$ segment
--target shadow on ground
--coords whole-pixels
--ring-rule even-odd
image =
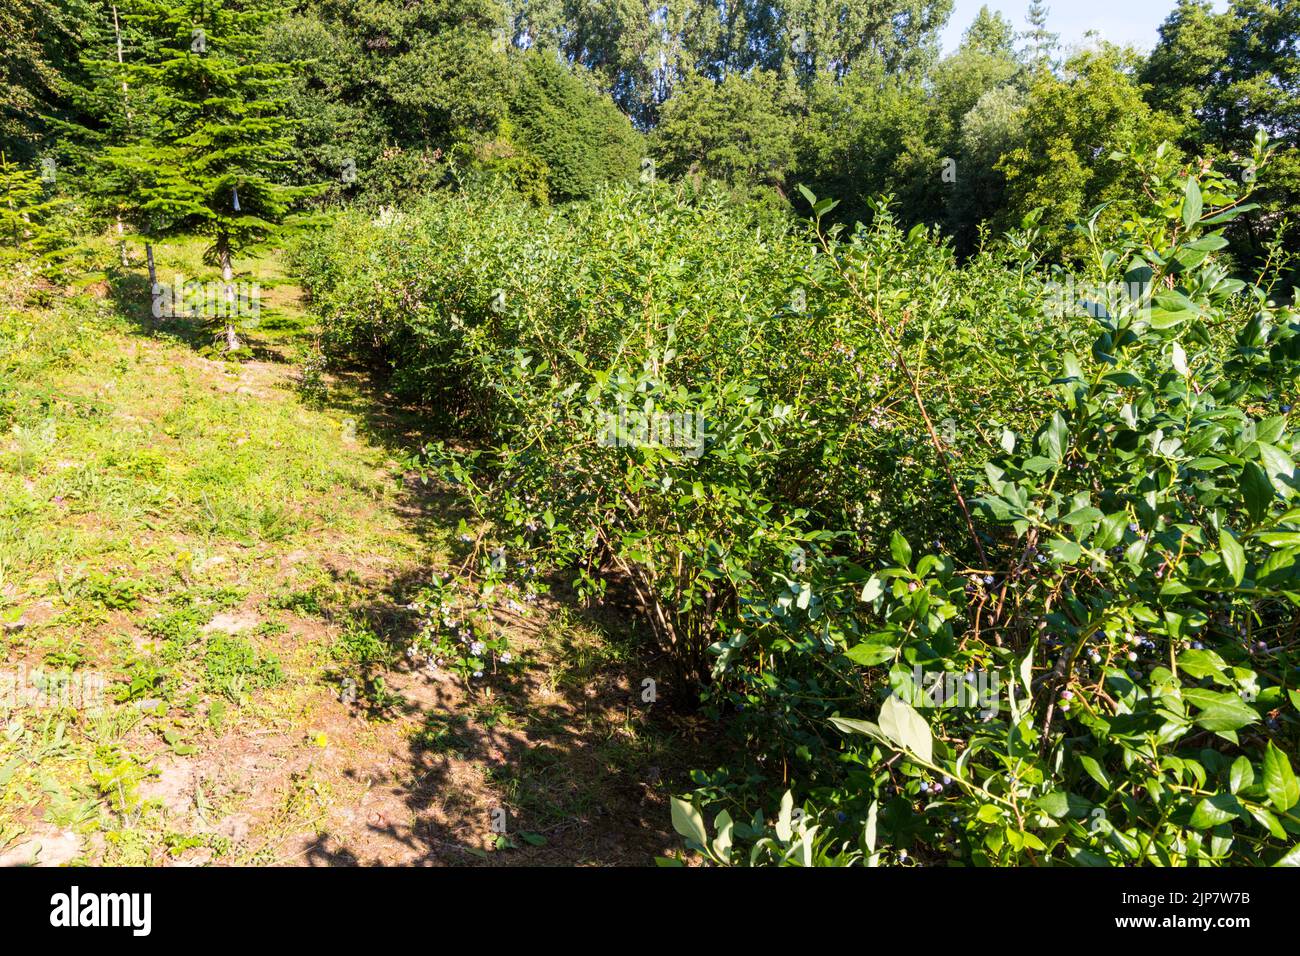
[[[225,358],[224,319],[180,314],[154,315],[154,295],[146,274],[134,268],[115,267],[105,275],[109,296],[119,313],[131,321],[137,334],[184,345],[209,358],[220,359]],[[291,362],[294,342],[303,338],[304,323],[292,310],[284,307],[285,298],[275,286],[261,290],[257,314],[234,317],[233,323],[243,347],[233,358],[239,361]],[[160,261],[156,269],[159,282],[167,283],[169,272]],[[217,281],[213,276],[186,278],[204,283]],[[244,283],[254,277],[238,274],[234,281]]]
[[[348,611],[366,621],[388,648],[386,659],[351,671],[358,693],[351,707],[353,721],[402,725],[400,760],[370,786],[369,812],[359,824],[321,833],[302,851],[301,860],[311,865],[644,865],[679,846],[670,826],[668,795],[686,790],[688,769],[702,762],[708,739],[695,718],[642,699],[643,679],[654,678],[663,695],[667,684],[628,626],[616,630],[563,595],[540,602],[531,618],[497,616],[526,664],[510,676],[499,674],[469,688],[454,675],[412,664],[403,653],[420,626],[419,616],[407,607],[428,579],[428,571],[419,570],[388,580],[353,603]],[[446,495],[413,490],[414,508],[439,508]],[[346,682],[347,671],[337,671],[332,679]]]
[[[361,865],[399,862],[410,865],[646,865],[680,845],[670,826],[669,795],[687,790],[689,768],[703,764],[711,743],[695,716],[670,710],[668,679],[627,616],[612,607],[586,608],[559,582],[551,581],[548,595],[522,615],[498,610],[495,625],[509,632],[526,665],[508,677],[501,672],[471,691],[454,675],[413,665],[404,653],[420,627],[419,615],[409,607],[434,574],[465,565],[471,546],[446,533],[463,518],[473,523],[461,500],[447,489],[406,480],[399,495],[398,512],[419,535],[454,547],[444,568],[414,568],[368,588],[347,609],[382,637],[388,654],[352,673],[359,693],[352,709],[355,720],[404,724],[402,761],[376,786],[375,807],[363,827],[323,833],[302,850],[302,861],[314,865]],[[327,400],[331,411],[355,418],[358,435],[401,456],[426,440],[421,411],[401,406],[388,391],[358,373],[340,374]],[[643,680],[656,681],[657,701],[643,701]]]
[[[706,765],[712,739],[691,715],[669,710],[667,680],[628,619],[610,608],[586,609],[558,585],[522,614],[500,612],[495,625],[509,632],[522,664],[469,686],[455,675],[418,666],[405,653],[422,622],[411,606],[434,575],[463,563],[467,548],[451,529],[471,517],[450,490],[406,480],[396,494],[390,509],[431,553],[447,554],[446,567],[397,567],[359,577],[349,566],[328,568],[341,603],[323,615],[330,628],[360,627],[374,639],[366,654],[338,659],[326,668],[321,692],[333,716],[329,734],[334,763],[322,765],[343,798],[333,800],[313,832],[298,836],[285,862],[317,866],[396,865],[646,865],[680,845],[670,826],[669,794],[685,791],[689,767]],[[354,429],[357,440],[401,463],[428,438],[439,410],[406,407],[377,378],[353,369],[325,376],[324,387],[304,397]],[[147,279],[135,271],[110,276],[110,294],[141,335],[168,340],[214,358],[212,325],[196,319],[154,319]],[[296,390],[298,377],[285,358],[310,332],[299,323],[271,324],[246,334],[251,360],[277,363],[276,387]],[[643,680],[657,681],[658,700],[643,700]]]

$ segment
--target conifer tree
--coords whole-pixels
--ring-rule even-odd
[[[1026,52],[1030,65],[1037,69],[1050,68],[1052,61],[1052,56],[1057,47],[1059,35],[1048,30],[1047,26],[1050,9],[1040,0],[1032,0],[1025,16],[1030,29],[1021,34],[1029,43]]]
[[[37,173],[8,161],[4,153],[0,151],[0,262],[10,262],[25,259],[41,260],[46,263],[58,255],[63,237],[47,220],[57,203],[46,197],[46,191]]]
[[[266,25],[285,14],[276,0],[121,0],[121,15],[141,37],[141,48],[128,53],[124,69],[134,113],[128,142],[106,148],[105,161],[131,178],[133,201],[146,232],[153,235],[192,231],[212,238],[204,260],[221,268],[227,305],[234,304],[232,256],[242,249],[278,235],[291,220],[293,209],[323,187],[285,185],[292,124],[276,94],[295,64],[265,62],[261,57]],[[235,323],[228,315],[224,330],[228,351],[240,349]]]
[[[62,92],[70,106],[65,117],[48,116],[50,127],[50,151],[56,155],[78,194],[87,200],[96,214],[102,213],[115,220],[122,268],[129,266],[123,220],[132,217],[134,185],[130,176],[107,159],[110,147],[126,145],[134,139],[134,115],[125,62],[125,51],[143,49],[140,37],[121,21],[116,1],[96,5],[92,19],[82,26],[87,42],[80,52],[77,74],[63,77]]]

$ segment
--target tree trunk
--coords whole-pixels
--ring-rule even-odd
[[[152,295],[156,290],[157,281],[156,268],[152,244],[146,241],[145,246],[146,259],[148,272],[149,286]]]
[[[123,53],[123,46],[117,10],[115,3],[112,8],[116,41],[116,47],[117,61],[120,67],[124,64]],[[128,85],[124,75],[123,75],[122,86],[125,115],[129,125],[131,118],[129,103]]]
[[[235,351],[241,348],[241,344],[236,331],[233,296],[233,273],[231,251],[225,236],[218,239],[218,252],[224,286],[225,310],[226,325],[225,334],[227,345],[227,351]]]
[[[12,191],[8,194],[7,201],[11,216],[13,216],[13,245],[16,250],[21,246],[21,238],[17,221],[17,217],[12,215],[16,209]],[[0,165],[5,165],[5,154],[0,150]]]
[[[124,65],[123,46],[117,8],[114,4],[112,5],[117,61],[120,68]],[[120,252],[120,260],[123,268],[129,267],[129,261],[127,249],[123,236],[123,225],[120,213],[117,217],[117,230]],[[124,75],[122,80],[123,104],[126,120],[129,127],[132,118],[129,103],[128,85]],[[150,288],[152,294],[154,285],[153,262],[150,254]]]

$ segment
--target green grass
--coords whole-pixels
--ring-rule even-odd
[[[318,685],[326,648],[295,647],[284,618],[326,619],[352,596],[319,580],[319,555],[378,554],[400,565],[433,560],[437,546],[415,534],[391,508],[396,489],[386,447],[357,440],[339,413],[299,401],[290,361],[310,351],[307,323],[278,255],[236,261],[237,279],[254,276],[265,294],[260,323],[247,334],[252,362],[217,361],[201,330],[142,321],[148,303],[135,307],[85,293],[36,305],[18,288],[0,288],[0,623],[0,647],[10,668],[39,666],[108,675],[110,709],[94,716],[69,708],[13,712],[8,734],[0,735],[0,850],[50,826],[74,830],[98,862],[146,862],[220,839],[170,830],[166,811],[135,796],[161,753],[189,755],[213,743],[218,728],[244,710],[254,722],[272,726],[302,712],[304,695],[331,693]],[[213,279],[198,240],[157,246],[160,278]],[[205,630],[218,614],[241,611],[258,625],[240,633]]]
[[[311,326],[278,251],[236,261],[237,279],[258,281],[266,295],[259,324],[245,333],[246,349],[226,357],[200,322],[154,322],[138,272],[70,294],[30,294],[0,281],[0,672],[42,668],[108,681],[103,708],[0,708],[0,855],[42,844],[38,861],[133,865],[175,860],[242,863],[300,862],[293,845],[334,828],[369,791],[374,767],[391,767],[412,795],[436,784],[434,803],[463,818],[454,825],[470,856],[451,850],[454,861],[479,860],[485,807],[509,805],[522,830],[581,836],[593,846],[620,845],[574,823],[595,818],[625,776],[664,759],[664,737],[604,698],[621,682],[610,674],[630,665],[631,653],[560,610],[541,628],[535,643],[534,685],[436,699],[404,667],[406,594],[450,561],[458,518],[440,498],[422,498],[397,482],[398,461],[419,436],[419,420],[402,410],[379,406],[366,386],[311,373],[311,388],[300,387],[302,363],[314,354]],[[159,278],[214,279],[195,239],[156,247]],[[541,741],[501,762],[492,740],[526,733]],[[407,860],[418,839],[371,850],[377,862]],[[544,860],[557,843],[513,842],[508,852]],[[363,814],[339,840],[363,842],[370,828]],[[465,765],[455,776],[435,763],[449,760]],[[567,859],[604,851],[566,849]],[[602,826],[622,826],[608,813]]]

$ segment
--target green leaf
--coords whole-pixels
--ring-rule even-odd
[[[1226,528],[1220,531],[1219,537],[1221,554],[1225,565],[1232,577],[1234,586],[1239,586],[1244,578],[1245,568],[1245,552],[1241,545]]]
[[[1276,867],[1300,867],[1300,844],[1298,844],[1289,851],[1272,865]]]
[[[1204,220],[1203,225],[1208,226],[1216,225],[1233,221],[1241,215],[1259,208],[1258,203],[1248,203],[1224,211]]]
[[[1057,537],[1048,541],[1047,545],[1059,562],[1069,564],[1079,561],[1083,553],[1081,546],[1077,543],[1066,539]]]
[[[1227,666],[1225,661],[1215,652],[1207,649],[1190,649],[1178,655],[1178,665],[1191,676],[1195,678],[1201,678],[1209,676],[1220,678],[1219,683],[1226,683],[1226,678],[1222,677]]]
[[[863,666],[872,666],[894,658],[897,653],[897,649],[887,644],[863,642],[844,652],[849,659]]]
[[[1300,786],[1285,754],[1270,741],[1267,745],[1263,762],[1263,778],[1264,788],[1274,808],[1283,814],[1300,801]]]
[[[1254,462],[1249,462],[1244,465],[1240,481],[1240,486],[1247,509],[1253,521],[1258,521],[1268,514],[1274,495],[1273,487],[1264,469]]]
[[[1061,790],[1054,790],[1039,797],[1035,803],[1050,816],[1057,819],[1067,816],[1069,812],[1069,802],[1066,792]]]
[[[1149,322],[1153,328],[1162,330],[1177,326],[1194,315],[1194,311],[1183,308],[1173,308],[1157,307],[1151,309],[1149,313]]]
[[[1182,221],[1185,227],[1190,229],[1201,218],[1203,207],[1203,200],[1199,185],[1194,177],[1188,177],[1185,188],[1184,200],[1182,206]]]
[[[791,840],[793,833],[792,819],[793,815],[793,793],[787,790],[782,797],[777,819],[774,829],[779,839],[783,842],[787,843]]]
[[[1088,506],[1076,509],[1059,520],[1073,528],[1078,529],[1081,525],[1088,530],[1103,518],[1103,513],[1095,507]]]
[[[671,807],[671,818],[674,829],[681,835],[693,841],[701,847],[707,846],[707,832],[703,818],[699,811],[690,803],[677,797],[672,797],[670,801]]]
[[[1285,415],[1278,415],[1262,420],[1257,423],[1255,436],[1258,441],[1275,445],[1282,436],[1286,430],[1287,419]]]
[[[1079,754],[1078,758],[1088,775],[1104,788],[1109,790],[1111,786],[1110,780],[1096,759],[1085,754]]]
[[[1287,838],[1287,834],[1281,823],[1273,813],[1261,806],[1250,804],[1245,804],[1247,812],[1276,839],[1283,840]]]
[[[1080,866],[1102,868],[1111,867],[1110,861],[1106,857],[1079,847],[1067,847],[1066,852],[1072,862]]]
[[[1099,550],[1108,550],[1120,543],[1127,520],[1127,513],[1120,511],[1107,516],[1103,519],[1093,537],[1093,546]]]
[[[1022,660],[1019,666],[1019,675],[1027,696],[1032,696],[1033,649],[1031,647],[1029,651]]]
[[[5,786],[19,768],[24,765],[25,761],[22,757],[14,757],[2,766],[0,766],[0,786]]]
[[[1231,794],[1220,793],[1200,800],[1192,814],[1189,822],[1192,827],[1198,829],[1208,829],[1237,819],[1242,808],[1236,797]]]
[[[885,700],[880,713],[878,724],[882,733],[902,749],[909,751],[928,763],[932,760],[932,736],[928,723],[913,707],[894,695]]]
[[[1044,428],[1040,436],[1039,444],[1041,453],[1051,460],[1058,463],[1062,461],[1068,444],[1068,425],[1059,411],[1053,413],[1052,418]]]
[[[1255,775],[1253,767],[1248,757],[1242,755],[1235,760],[1231,766],[1229,778],[1229,790],[1235,794],[1248,787],[1253,783]]]
[[[899,532],[895,531],[891,536],[890,551],[895,563],[902,567],[910,567],[910,562],[912,554],[910,546],[906,540]]]
[[[832,725],[845,732],[863,734],[878,739],[885,739],[880,728],[876,723],[860,719],[836,717],[830,717],[829,720]]]
[[[1235,694],[1218,692],[1200,688],[1188,688],[1183,691],[1183,697],[1201,709],[1194,722],[1205,729],[1217,732],[1231,731],[1239,729],[1259,720],[1259,714]]]
[[[1284,548],[1300,546],[1300,532],[1264,532],[1257,536],[1263,543],[1275,548]]]
[[[1261,440],[1258,444],[1261,460],[1268,478],[1275,490],[1283,496],[1289,496],[1295,486],[1295,464],[1291,457],[1277,447]]]
[[[717,834],[712,845],[714,852],[718,858],[725,860],[729,859],[732,842],[733,826],[733,821],[728,811],[722,810],[715,819],[715,827]]]
[[[1214,234],[1206,235],[1190,243],[1186,244],[1185,248],[1195,249],[1201,251],[1212,252],[1223,248],[1228,245],[1228,240],[1221,234],[1216,233]]]

